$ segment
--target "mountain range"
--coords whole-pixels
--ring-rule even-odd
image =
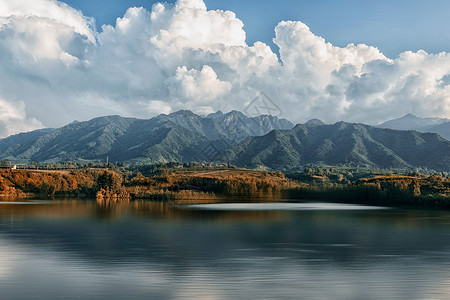
[[[440,135],[450,141],[450,119],[429,117],[430,118],[421,118],[411,114],[408,114],[400,118],[387,121],[379,125],[378,127],[383,128],[387,128],[401,130],[415,130],[421,132],[429,132],[436,133]]]
[[[405,131],[388,129],[359,124],[340,122],[329,126],[318,120],[312,120],[304,124],[294,125],[287,120],[271,116],[249,117],[237,111],[227,113],[217,112],[204,117],[185,110],[167,115],[163,114],[147,120],[114,116],[99,117],[86,122],[75,122],[60,128],[39,130],[8,137],[0,140],[0,159],[11,161],[15,163],[74,161],[80,162],[99,161],[149,163],[177,161],[229,162],[240,167],[261,168],[276,170],[295,170],[309,164],[344,165],[384,168],[395,168],[408,169],[425,168],[440,171],[450,171],[450,142],[435,133],[421,133],[417,131]]]
[[[257,166],[264,166],[277,170],[294,170],[300,166],[308,164],[341,165],[360,166],[387,169],[391,168],[402,169],[427,168],[442,171],[450,171],[450,142],[435,133],[420,133],[416,131],[404,131],[378,128],[367,125],[341,122],[332,125],[300,124],[291,130],[275,130],[264,136],[248,138],[242,142],[227,149],[224,154],[222,159],[240,166],[253,168]]]
[[[74,161],[84,162],[91,161],[105,161],[107,157],[111,161],[122,161],[152,163],[174,161],[196,161],[208,159],[208,154],[203,154],[202,149],[207,149],[211,144],[218,152],[253,135],[263,135],[275,129],[290,129],[295,126],[287,120],[269,116],[249,117],[238,111],[234,111],[224,114],[220,111],[205,117],[199,116],[189,111],[184,110],[167,115],[163,114],[148,120],[110,116],[96,118],[85,122],[74,122],[63,127],[55,129],[46,129],[14,135],[0,140],[0,158],[6,160],[22,163],[28,163],[32,161],[45,162]]]

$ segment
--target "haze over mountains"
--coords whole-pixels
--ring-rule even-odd
[[[290,121],[271,116],[249,117],[240,112],[234,111],[225,114],[221,111],[204,117],[185,110],[168,115],[161,115],[147,120],[114,116],[100,117],[84,122],[75,122],[57,129],[45,129],[16,135],[0,140],[0,158],[15,163],[73,161],[81,162],[98,161],[122,162],[154,163],[176,161],[228,162],[241,167],[256,168],[266,168],[276,170],[295,170],[309,164],[345,165],[384,168],[397,168],[408,169],[425,168],[440,171],[450,171],[450,142],[435,133],[425,133],[378,128],[366,125],[341,122],[331,125],[326,125],[318,119],[294,126]]]
[[[442,118],[432,118],[434,117],[426,118],[421,118],[411,114],[408,114],[400,118],[387,121],[379,125],[378,127],[402,130],[415,130],[421,132],[430,132],[437,133],[448,140],[450,140],[450,119]]]

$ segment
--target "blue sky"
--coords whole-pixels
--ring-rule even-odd
[[[443,51],[450,52],[450,0],[397,0],[393,1],[381,0],[374,1],[360,0],[342,0],[338,1],[322,0],[284,0],[280,1],[262,0],[249,0],[245,1],[237,0],[205,0],[208,9],[232,10],[244,22],[247,35],[247,43],[252,44],[256,41],[261,41],[270,45],[274,51],[278,51],[272,42],[275,25],[281,20],[298,20],[308,25],[315,34],[323,37],[328,41],[339,46],[344,46],[350,43],[363,43],[377,47],[388,57],[395,58],[400,53],[407,50],[415,51],[422,49],[430,53],[438,53]],[[103,24],[114,24],[116,18],[123,16],[127,8],[134,6],[143,6],[150,11],[153,4],[161,1],[145,0],[65,0],[68,4],[82,11],[85,15],[95,17],[99,28]],[[164,1],[171,3],[176,1]]]

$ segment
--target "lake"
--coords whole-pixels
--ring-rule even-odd
[[[404,209],[397,209],[321,203],[244,203],[181,205],[157,202],[133,201],[129,203],[103,204],[86,200],[11,200],[0,201],[0,299],[7,299],[291,299],[450,299],[450,212]]]

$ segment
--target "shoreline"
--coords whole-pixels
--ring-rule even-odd
[[[21,199],[42,197],[63,198],[97,199],[98,202],[117,202],[138,200],[167,201],[178,201],[191,203],[208,201],[223,202],[245,199],[245,202],[287,199],[288,200],[309,201],[313,200],[324,201],[331,203],[342,203],[396,207],[406,207],[450,209],[450,179],[446,177],[417,175],[413,176],[398,175],[366,177],[351,181],[341,179],[333,181],[325,178],[340,178],[334,174],[318,176],[314,174],[297,179],[286,177],[282,172],[265,172],[240,169],[221,169],[204,171],[190,170],[165,170],[145,176],[140,173],[131,174],[115,170],[94,170],[72,171],[68,173],[53,173],[18,170],[10,171],[0,171],[0,198],[16,198]]]

